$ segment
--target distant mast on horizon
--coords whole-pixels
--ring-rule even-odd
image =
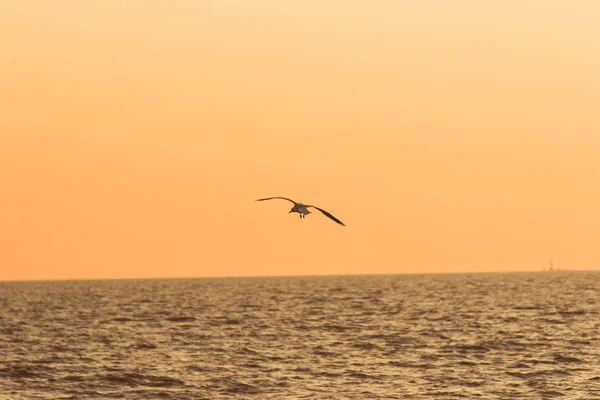
[[[550,258],[549,261],[549,265],[548,269],[544,268],[541,270],[546,271],[566,271],[563,269],[559,268],[555,268],[554,265],[553,258]]]
[[[549,270],[552,271],[554,270],[553,258],[550,258],[549,262],[550,266],[549,265]]]

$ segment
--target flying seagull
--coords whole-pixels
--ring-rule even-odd
[[[285,197],[271,197],[258,199],[255,201],[261,201],[275,199],[281,199],[289,201],[293,203],[294,205],[288,213],[296,212],[300,214],[300,218],[306,218],[304,217],[312,212],[307,209],[311,207],[318,210],[326,216],[342,226],[345,226],[343,222],[342,222],[327,211],[315,206],[302,204]]]

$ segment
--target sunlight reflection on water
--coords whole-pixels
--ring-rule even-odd
[[[337,399],[387,398],[402,399],[509,398],[513,399],[552,398],[592,399],[600,397],[600,272],[550,272],[542,273],[250,278],[43,282],[0,282],[0,398],[21,399],[39,398],[106,399],[113,398],[150,399],[318,398]]]

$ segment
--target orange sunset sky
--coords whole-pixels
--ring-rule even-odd
[[[0,280],[440,272],[542,270],[553,257],[555,268],[599,269],[600,254],[600,1],[476,1],[307,0],[298,2],[274,0],[183,0],[172,2],[153,0],[54,1],[2,0],[0,10]],[[285,196],[326,208],[348,226],[342,228],[316,211],[301,221],[285,201],[254,202],[266,196]]]

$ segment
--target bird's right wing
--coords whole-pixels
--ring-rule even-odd
[[[288,198],[283,197],[279,197],[275,196],[277,197],[273,197],[257,199],[256,201],[262,201],[274,199],[281,199],[289,201],[295,204],[297,204],[296,202]]]
[[[326,216],[337,223],[342,226],[345,226],[345,224],[330,213],[325,210],[315,206],[311,205],[306,207],[311,207],[316,209],[318,210]]]

